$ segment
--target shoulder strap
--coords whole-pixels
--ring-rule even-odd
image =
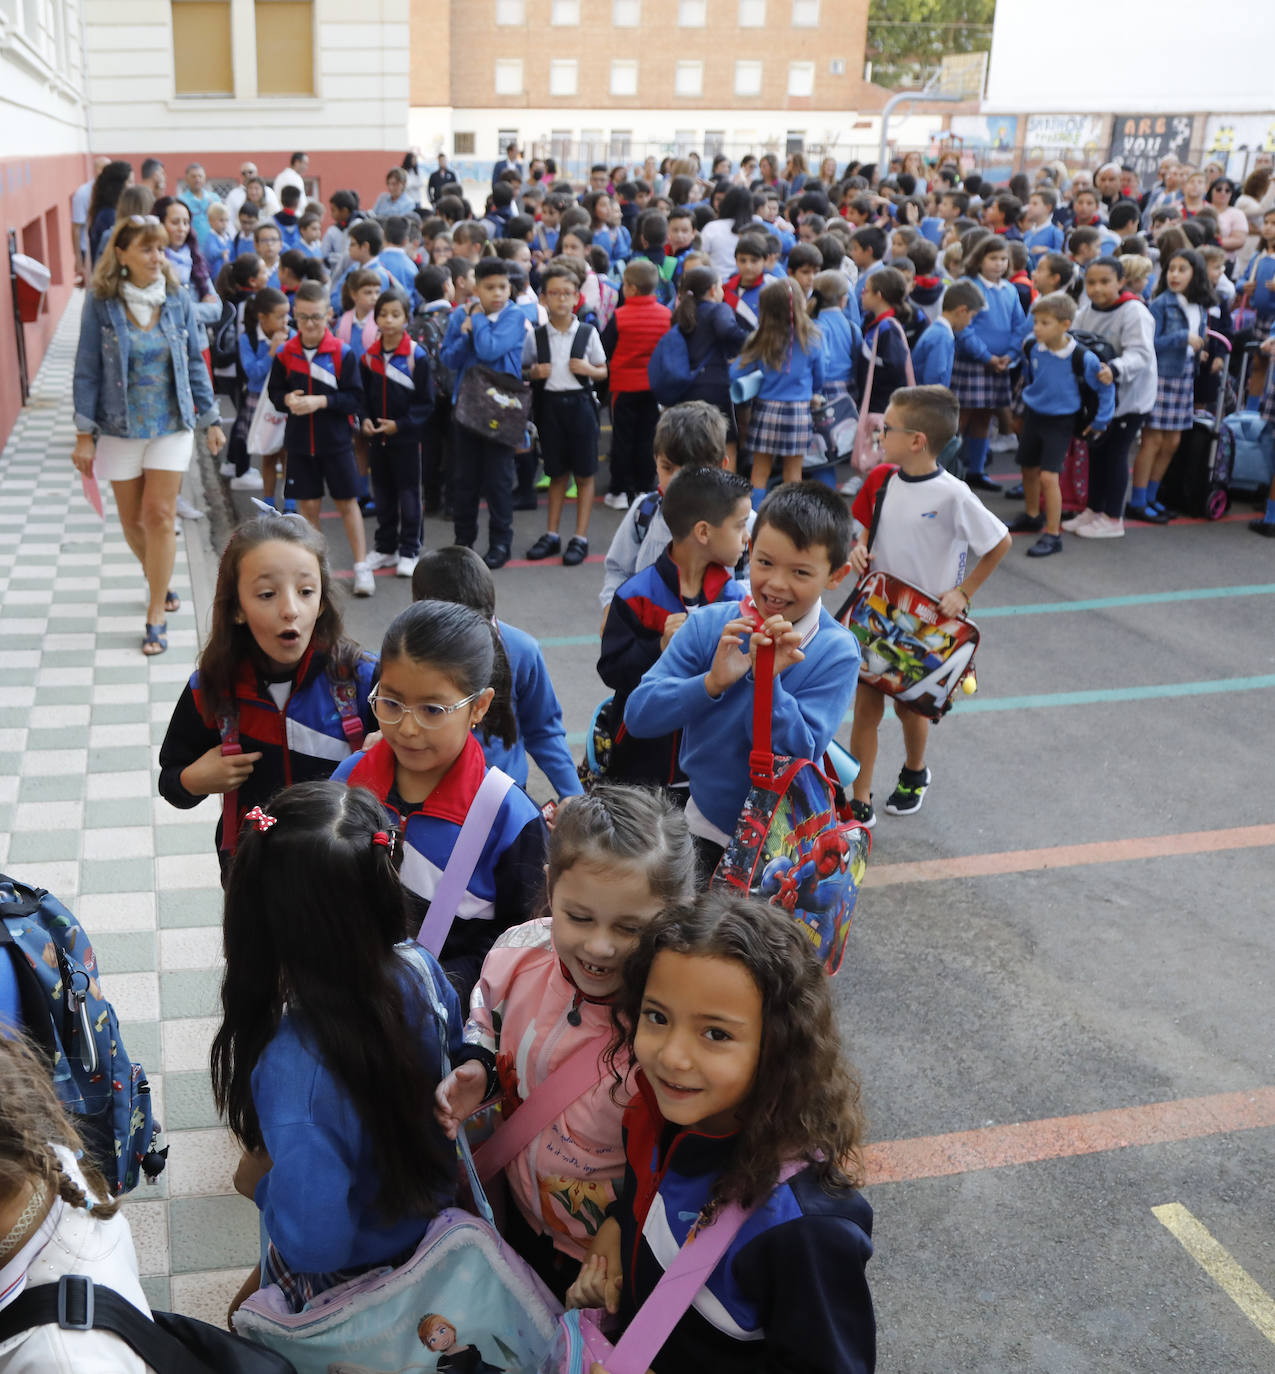
[[[233,855],[237,846],[238,832],[238,789],[224,794],[223,801],[222,848]],[[223,756],[232,756],[242,753],[236,716],[227,715],[219,718],[219,729],[221,736],[221,752]]]
[[[773,710],[774,644],[759,647],[754,673],[753,745],[750,757],[750,771],[755,781],[764,776],[769,776],[773,766],[772,732]]]
[[[883,479],[877,492],[870,521],[866,545],[866,549],[870,552],[878,530],[881,513],[888,485],[896,470],[892,469]]]
[[[721,1209],[712,1222],[691,1235],[670,1264],[619,1340],[607,1362],[608,1374],[644,1374],[715,1269],[742,1227],[757,1209],[730,1204]],[[783,1166],[779,1178],[780,1185],[807,1166],[805,1161],[793,1161]]]
[[[415,940],[438,958],[455,919],[463,895],[467,888],[505,797],[514,784],[512,778],[499,769],[492,767],[487,772],[470,806],[451,854],[431,900],[429,909]]]
[[[534,330],[534,334],[538,364],[545,364],[551,362],[550,348],[547,329],[546,325],[538,325]]]
[[[578,323],[576,332],[572,339],[570,351],[570,357],[577,359],[584,359],[590,339],[593,332],[593,327],[590,323],[582,321]]]
[[[889,321],[894,324],[902,339],[905,351],[905,373],[909,387],[914,387],[916,383],[911,354],[911,350],[907,340],[907,335],[906,331],[896,316],[891,316]]]
[[[357,700],[357,678],[353,676],[349,679],[330,679],[333,697],[339,713],[343,732],[353,752],[358,752],[362,747],[365,736],[364,726],[358,711]]]
[[[510,1117],[504,1121],[475,1154],[475,1164],[480,1180],[485,1183],[524,1150],[539,1133],[599,1081],[599,1063],[601,1051],[609,1037],[605,1033],[580,1046],[535,1088]]]
[[[1071,354],[1071,364],[1074,376],[1078,382],[1085,384],[1085,356],[1088,351],[1081,345],[1077,343]]]

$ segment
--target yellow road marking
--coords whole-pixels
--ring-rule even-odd
[[[1178,1202],[1152,1207],[1153,1214],[1174,1236],[1188,1253],[1222,1289],[1266,1338],[1275,1345],[1275,1301],[1185,1207]]]

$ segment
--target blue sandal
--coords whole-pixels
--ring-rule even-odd
[[[156,625],[146,624],[142,650],[144,656],[153,657],[166,652],[168,647],[166,634],[167,630],[166,622]],[[158,646],[153,649],[147,646]]]
[[[165,611],[171,613],[178,612],[181,608],[181,601],[178,595],[171,589],[167,591],[165,599]]]

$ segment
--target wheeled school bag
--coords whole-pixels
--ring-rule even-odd
[[[1195,409],[1192,428],[1184,432],[1160,486],[1159,498],[1168,508],[1188,516],[1217,520],[1227,513],[1230,502],[1228,487],[1232,477],[1235,454],[1235,433],[1224,418],[1228,395],[1227,388],[1223,385],[1218,387],[1214,411]],[[1232,344],[1224,335],[1210,330],[1207,336],[1229,353]]]
[[[153,1121],[150,1087],[142,1065],[131,1061],[123,1044],[116,1013],[101,991],[96,958],[86,933],[74,915],[48,891],[0,874],[0,945],[8,947],[0,956],[11,958],[20,989],[23,1029],[51,1060],[53,1085],[62,1105],[74,1119],[90,1157],[103,1176],[113,1197],[134,1189],[143,1173],[153,1182],[165,1167],[167,1149],[158,1147],[159,1126]]]
[[[712,876],[711,887],[749,895],[784,909],[802,925],[830,975],[835,973],[842,962],[857,894],[865,874],[871,834],[851,816],[848,798],[826,759],[823,771],[813,762],[772,753],[774,645],[766,645],[758,650],[754,684],[753,746],[749,759],[751,786],[731,841]]]
[[[1255,341],[1245,348],[1238,383],[1240,407],[1223,422],[1234,444],[1227,484],[1232,491],[1265,497],[1275,476],[1275,428],[1265,422],[1258,410],[1246,408],[1249,371],[1259,346]],[[1267,387],[1274,385],[1268,376]]]

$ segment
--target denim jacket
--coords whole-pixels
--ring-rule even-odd
[[[129,344],[125,307],[120,299],[100,299],[90,293],[85,299],[74,370],[73,391],[76,429],[81,433],[129,438],[127,395]],[[185,290],[167,294],[157,325],[170,343],[177,397],[183,428],[204,429],[221,422],[202,352],[207,335],[205,329],[196,322],[195,303]]]
[[[1174,295],[1166,291],[1153,299],[1149,308],[1155,324],[1154,344],[1158,374],[1161,378],[1172,379],[1195,373],[1196,355],[1188,350],[1189,326],[1187,317]],[[1201,334],[1207,327],[1207,307],[1202,307]]]

